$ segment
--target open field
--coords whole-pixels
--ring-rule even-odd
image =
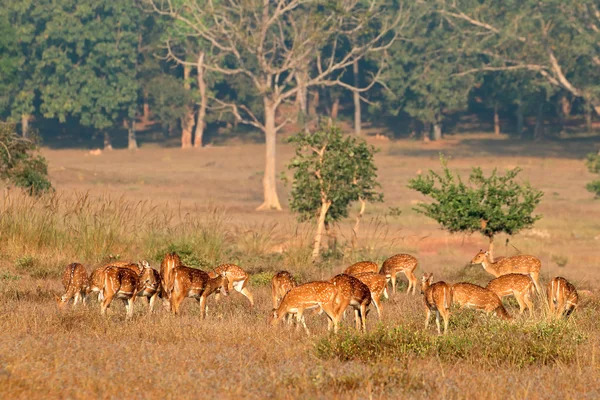
[[[368,206],[355,250],[348,247],[351,219],[338,227],[338,251],[328,251],[322,264],[313,265],[309,262],[312,227],[298,224],[289,212],[254,212],[262,197],[263,146],[256,144],[213,147],[190,151],[147,146],[134,153],[119,150],[95,156],[81,150],[44,150],[57,195],[39,200],[26,199],[14,192],[0,204],[0,313],[0,392],[3,398],[171,398],[176,397],[271,398],[600,398],[600,329],[596,321],[600,307],[600,202],[584,189],[592,178],[582,161],[586,153],[597,150],[599,142],[589,139],[535,143],[473,135],[456,136],[442,143],[398,142],[372,142],[381,149],[376,158],[386,203]],[[488,242],[481,236],[450,235],[440,230],[436,223],[416,214],[411,207],[422,198],[405,187],[409,179],[421,171],[439,167],[438,152],[450,155],[450,167],[463,173],[480,164],[485,169],[523,167],[522,177],[546,193],[538,210],[545,217],[531,230],[514,236],[505,247],[506,237],[497,238],[496,255],[533,254],[542,259],[542,284],[558,274],[592,293],[581,297],[581,306],[569,322],[546,322],[544,304],[538,299],[533,320],[519,316],[512,325],[465,310],[453,313],[448,337],[437,338],[433,321],[428,332],[422,330],[424,315],[422,297],[399,293],[384,303],[384,321],[378,322],[374,309],[368,316],[368,335],[355,334],[349,318],[338,338],[327,335],[325,317],[306,313],[311,336],[281,326],[274,329],[266,325],[271,306],[269,279],[278,269],[287,269],[304,281],[328,278],[361,258],[380,262],[397,252],[408,252],[419,258],[418,278],[426,271],[447,282],[466,280],[484,285],[491,278],[480,267],[466,264]],[[125,322],[124,306],[114,303],[112,315],[102,318],[94,298],[87,307],[57,313],[53,294],[62,292],[59,276],[67,262],[82,261],[89,270],[112,257],[149,260],[156,269],[165,251],[180,251],[186,264],[207,269],[221,262],[235,262],[252,274],[250,286],[256,301],[254,310],[237,292],[217,303],[210,297],[208,318],[201,322],[197,302],[185,300],[180,318],[161,310],[149,317],[142,302],[136,302],[135,318]],[[291,147],[278,147],[279,172],[292,154]],[[508,302],[511,315],[519,311],[515,301]],[[287,190],[282,184],[279,193],[286,204]],[[403,212],[397,217],[388,208],[397,207]]]

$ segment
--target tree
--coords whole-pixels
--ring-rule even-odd
[[[293,118],[288,118],[277,125],[275,119],[279,106],[311,87],[345,85],[334,74],[347,68],[370,52],[383,51],[394,41],[397,35],[394,30],[407,14],[400,6],[398,12],[385,8],[379,0],[371,0],[367,12],[356,2],[337,2],[324,4],[318,1],[304,0],[252,0],[248,1],[226,0],[218,2],[191,0],[145,0],[149,7],[159,14],[173,18],[186,27],[187,34],[201,39],[213,48],[215,57],[204,61],[205,68],[228,77],[244,75],[262,98],[262,117],[245,104],[236,102],[229,103],[219,99],[212,99],[224,107],[228,107],[240,122],[251,125],[264,132],[266,148],[265,171],[263,177],[263,189],[264,201],[257,209],[281,209],[276,187],[276,133]],[[369,35],[364,35],[372,20],[378,20],[378,29]],[[346,43],[353,43],[341,54],[336,50]],[[304,71],[306,76],[299,76]]]
[[[460,176],[450,171],[444,158],[441,158],[443,171],[440,175],[432,170],[426,175],[422,175],[409,181],[408,187],[434,200],[430,203],[423,203],[414,208],[417,212],[436,220],[442,227],[452,233],[459,232],[473,233],[478,232],[489,238],[489,251],[493,260],[493,241],[496,234],[503,232],[509,235],[516,234],[521,230],[532,226],[542,215],[532,215],[544,193],[533,188],[527,183],[519,184],[515,179],[522,170],[518,167],[508,171],[501,177],[495,168],[490,176],[486,177],[480,167],[473,168],[467,183],[463,182]]]
[[[312,255],[314,260],[319,256],[322,236],[325,224],[336,222],[348,216],[349,208],[353,202],[360,201],[363,205],[360,213],[364,212],[364,202],[375,202],[383,200],[383,194],[376,192],[380,186],[376,179],[377,173],[373,158],[375,150],[362,139],[355,136],[343,136],[338,126],[332,125],[328,127],[324,126],[312,134],[303,131],[289,138],[289,142],[296,145],[295,157],[290,161],[288,168],[294,172],[290,206],[291,210],[298,214],[299,221],[318,220]]]
[[[35,138],[26,138],[20,137],[16,134],[15,125],[12,123],[0,123],[0,178],[10,185],[22,188],[30,195],[39,195],[44,192],[52,190],[52,186],[48,178],[47,163],[45,159],[41,156],[32,154],[38,150]]]
[[[600,174],[600,153],[591,153],[587,155],[586,165],[591,173]],[[596,198],[600,198],[600,180],[594,180],[586,185],[586,189],[590,192],[594,193]]]

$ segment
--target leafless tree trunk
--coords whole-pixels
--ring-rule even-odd
[[[332,120],[337,120],[339,112],[339,108],[340,100],[339,96],[335,96],[332,102],[331,111],[330,116]]]
[[[359,203],[360,201],[361,206],[360,210],[356,218],[356,221],[353,229],[352,244],[352,248],[354,248],[356,244],[357,239],[359,230],[360,222],[364,214],[364,213],[366,206],[366,202],[363,198],[359,198]]]
[[[500,127],[500,122],[498,110],[498,104],[496,101],[494,104],[494,131],[495,135],[500,135],[501,132]]]
[[[309,92],[312,97],[311,101],[308,102],[308,111],[309,115],[313,117],[317,116],[317,110],[319,106],[320,96],[319,89],[315,89]]]
[[[276,104],[267,96],[264,97],[264,105],[265,121],[264,128],[266,143],[266,157],[265,170],[263,178],[263,183],[264,201],[256,210],[265,210],[270,209],[281,210],[281,206],[278,197],[276,186],[276,171],[275,167],[276,155],[276,133],[277,131],[275,122],[276,108]]]
[[[148,99],[149,97],[147,89],[143,89],[142,94],[143,92],[143,116],[142,116],[144,121],[148,121],[150,117],[150,111]]]
[[[138,147],[137,144],[135,126],[135,118],[131,118],[131,120],[127,123],[128,137],[128,149],[131,150],[137,150]]]
[[[192,130],[194,123],[194,113],[192,107],[189,107],[184,117],[182,117],[181,126],[182,124],[182,130],[181,145],[182,149],[191,148],[192,146]],[[191,87],[189,79],[191,71],[191,67],[187,65],[183,65],[184,77],[184,88],[190,91]]]
[[[22,135],[25,139],[26,138],[28,137],[29,127],[29,121],[30,115],[26,114],[22,114],[21,119],[21,125]]]
[[[317,224],[317,229],[314,241],[312,256],[312,259],[315,260],[319,258],[321,244],[325,222],[326,215],[328,210],[331,205],[331,201],[323,201],[321,207]]]
[[[361,114],[360,93],[357,91],[353,91],[354,111],[354,129],[357,136],[361,136]],[[358,60],[353,61],[353,69],[354,85],[357,89],[359,86],[359,69]]]
[[[437,122],[433,124],[432,136],[432,140],[437,141],[441,140],[442,138],[442,127],[441,123]]]
[[[296,95],[296,100],[298,111],[298,121],[303,127],[305,131],[308,131],[308,91],[306,85],[308,79],[307,72],[303,69],[301,69],[296,73],[295,78],[298,89]]]
[[[197,119],[196,124],[194,142],[194,148],[202,147],[204,128],[205,130],[205,121],[207,105],[206,87],[206,83],[204,77],[205,70],[204,63],[204,52],[200,52],[197,63],[197,76],[198,86],[200,97],[200,101]]]
[[[107,151],[113,150],[112,144],[111,143],[111,139],[109,134],[108,131],[105,130],[103,136],[104,134],[104,150]]]

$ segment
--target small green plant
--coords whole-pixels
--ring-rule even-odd
[[[271,280],[274,274],[273,272],[272,272],[265,271],[250,275],[250,284],[254,287],[265,287],[270,286],[271,282]]]
[[[20,257],[15,260],[14,264],[17,271],[23,273],[29,273],[38,264],[37,259],[31,256],[26,255]]]
[[[551,258],[552,261],[556,263],[558,267],[565,268],[569,261],[569,257],[567,256],[557,255],[553,255]]]
[[[17,281],[21,279],[21,277],[20,276],[11,274],[7,272],[3,272],[5,273],[0,274],[0,280],[5,281]]]
[[[440,157],[443,170],[441,174],[431,170],[428,174],[409,180],[408,188],[415,190],[432,199],[433,203],[423,203],[416,206],[415,211],[436,220],[442,228],[452,232],[480,233],[489,239],[489,251],[493,254],[493,241],[496,234],[503,232],[511,236],[523,229],[531,227],[542,216],[533,214],[544,193],[533,188],[527,183],[517,183],[516,178],[521,171],[518,167],[508,171],[502,177],[495,168],[487,178],[480,167],[473,168],[467,183],[448,169],[446,158]]]
[[[9,184],[22,188],[30,195],[38,195],[53,189],[48,177],[47,161],[41,156],[34,154],[38,148],[35,137],[29,138],[24,138],[16,135],[15,124],[0,122],[0,178]]]
[[[588,169],[591,173],[600,174],[600,153],[591,153],[587,155],[586,165]],[[600,198],[600,180],[594,180],[586,185],[586,188],[589,192],[594,193],[596,198]]]

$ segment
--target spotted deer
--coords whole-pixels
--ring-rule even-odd
[[[102,294],[101,314],[104,315],[111,304],[114,298],[123,300],[126,306],[127,314],[127,318],[133,317],[133,307],[137,294],[139,283],[139,275],[135,273],[132,269],[127,268],[110,266],[105,269],[104,274],[104,280]]]
[[[361,273],[369,273],[367,272],[376,273],[380,270],[376,263],[369,261],[361,261],[356,263],[355,263],[348,267],[343,273],[349,275],[355,275]]]
[[[537,293],[540,293],[539,279],[539,275],[541,267],[541,261],[536,257],[528,255],[520,255],[502,258],[492,263],[489,256],[489,252],[480,250],[470,263],[475,264],[481,264],[485,271],[497,277],[511,273],[516,273],[529,275],[533,280]]]
[[[63,271],[62,283],[65,289],[65,293],[61,296],[55,296],[58,308],[63,309],[70,299],[73,299],[73,306],[77,305],[78,301],[85,305],[88,288],[88,277],[87,272],[83,265],[79,263],[73,263],[66,266],[64,272]]]
[[[495,293],[501,300],[505,297],[512,295],[515,297],[519,305],[521,315],[528,308],[530,317],[532,316],[533,304],[531,297],[532,292],[534,289],[534,283],[532,279],[529,275],[511,273],[500,276],[490,281],[486,287],[489,290]]]
[[[103,302],[103,289],[105,278],[106,270],[110,267],[117,267],[124,268],[132,270],[135,274],[139,275],[141,273],[141,269],[139,265],[128,261],[113,261],[95,269],[90,276],[89,281],[89,286],[87,292],[88,294],[93,292],[98,294],[98,302]]]
[[[307,334],[310,334],[305,322],[304,311],[310,309],[321,308],[326,314],[328,318],[328,330],[333,325],[334,332],[337,332],[336,316],[335,311],[335,302],[337,290],[333,283],[324,281],[316,281],[297,286],[291,289],[283,298],[277,309],[273,310],[271,325],[276,326],[280,320],[284,318],[289,314],[294,314],[297,322],[297,328],[302,324]]]
[[[451,286],[451,296],[453,303],[458,305],[462,308],[465,307],[483,311],[488,314],[493,312],[498,317],[505,320],[511,320],[512,318],[504,307],[499,297],[492,291],[474,284],[461,282]]]
[[[442,281],[440,281],[433,283],[433,273],[425,273],[422,278],[421,289],[426,310],[425,329],[427,329],[429,324],[432,310],[436,312],[436,323],[438,334],[439,336],[441,334],[440,323],[440,315],[443,319],[444,323],[444,334],[448,333],[447,332],[450,314],[450,308],[452,304],[452,291],[450,285]]]
[[[408,254],[397,254],[385,260],[380,271],[381,274],[385,276],[388,281],[391,280],[392,286],[392,293],[396,292],[396,275],[401,272],[404,273],[407,278],[409,283],[406,294],[410,293],[411,287],[413,295],[416,294],[417,279],[414,272],[418,264],[418,262],[416,258]]]
[[[388,300],[387,285],[386,278],[382,275],[377,273],[371,272],[365,272],[353,275],[362,282],[369,288],[371,295],[372,301],[376,308],[378,314],[378,318],[382,320],[383,307],[380,300],[382,295]]]
[[[272,297],[273,308],[276,309],[283,298],[288,291],[297,286],[297,284],[294,278],[288,271],[283,270],[276,273],[273,277],[271,281]]]
[[[568,318],[577,307],[579,299],[578,293],[575,287],[563,277],[554,277],[547,285],[546,292],[551,316],[562,317]]]
[[[180,265],[173,268],[169,275],[172,280],[172,289],[168,298],[171,310],[174,314],[179,314],[180,305],[186,297],[194,298],[200,300],[206,288],[207,284],[210,279],[209,274],[201,270]],[[203,307],[200,312],[203,313]]]
[[[225,296],[229,296],[229,283],[228,279],[224,273],[208,280],[206,286],[199,299],[201,311],[201,318],[205,318],[208,312],[207,298],[212,294],[215,293],[221,294]]]
[[[249,275],[244,270],[238,266],[233,264],[223,264],[213,269],[215,270],[209,272],[211,278],[224,274],[227,278],[229,282],[229,291],[235,290],[245,296],[249,301],[252,308],[254,304],[253,296],[247,287]],[[215,299],[219,299],[219,294],[217,294]]]
[[[156,300],[161,294],[161,281],[159,272],[150,267],[149,263],[146,261],[140,261],[139,264],[141,268],[141,272],[139,276],[139,280],[137,296],[145,298],[148,300],[148,313],[152,313],[153,311]]]
[[[342,314],[349,305],[354,309],[356,329],[366,331],[366,323],[367,309],[371,302],[371,293],[368,287],[357,278],[346,274],[339,274],[332,278],[331,282],[336,286],[337,292],[335,308],[335,316],[334,323],[338,324]]]
[[[174,281],[173,272],[175,268],[182,265],[181,259],[177,253],[172,252],[166,254],[161,263],[160,269],[161,283],[163,299],[167,305],[170,304],[171,293],[173,290]]]

